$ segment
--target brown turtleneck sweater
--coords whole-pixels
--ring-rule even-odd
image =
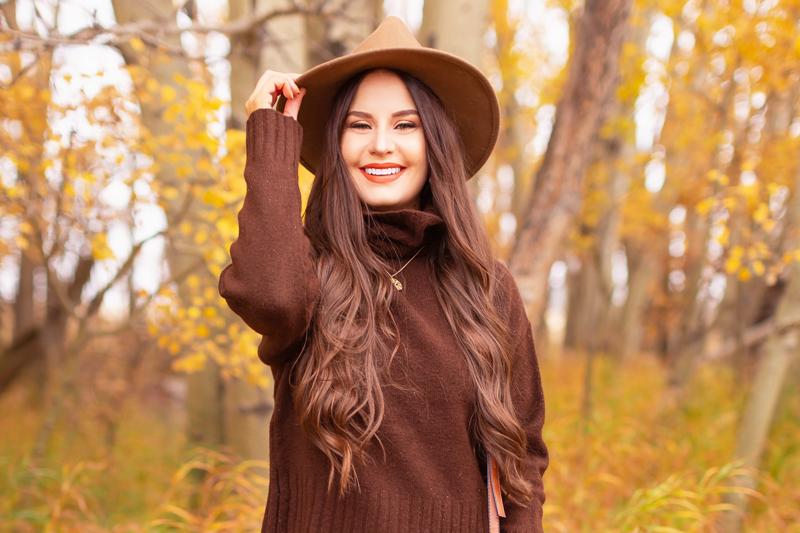
[[[361,492],[351,492],[339,500],[336,487],[326,492],[330,464],[326,456],[304,435],[294,409],[288,369],[299,353],[319,296],[319,284],[314,274],[310,244],[303,231],[298,173],[302,128],[295,120],[268,108],[253,111],[246,125],[246,196],[239,217],[239,236],[230,249],[232,263],[222,271],[218,289],[229,305],[248,325],[263,336],[257,354],[271,368],[275,379],[275,407],[270,424],[270,482],[262,533],[436,532],[441,533],[476,533],[489,531],[484,459],[476,457],[468,425],[473,412],[473,386],[464,357],[438,303],[426,266],[425,249],[398,276],[404,287],[391,304],[404,345],[392,364],[392,377],[401,376],[402,387],[384,386],[385,417],[378,431],[387,456],[374,441],[366,449],[375,462],[355,463]],[[542,533],[542,506],[545,500],[542,478],[550,459],[542,435],[545,412],[544,398],[531,329],[516,284],[507,269],[498,261],[506,296],[503,303],[504,320],[516,341],[512,391],[515,408],[528,438],[527,477],[534,487],[534,499],[523,508],[504,498],[506,517],[500,519],[502,533]],[[398,268],[446,227],[431,205],[422,209],[372,213],[376,223],[367,229],[374,249]]]

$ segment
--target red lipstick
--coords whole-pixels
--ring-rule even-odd
[[[405,171],[406,167],[392,162],[386,163],[374,163],[363,166],[359,169],[364,177],[371,182],[381,184],[389,183],[399,178]],[[364,170],[367,168],[375,169],[398,168],[402,169],[398,172],[390,175],[373,175],[369,174]]]

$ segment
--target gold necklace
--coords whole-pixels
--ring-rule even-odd
[[[417,256],[424,246],[414,254],[414,255],[403,267],[394,274],[389,274],[389,272],[384,269],[384,270],[390,277],[397,291],[402,291],[403,287],[402,283],[394,277],[398,274]]]

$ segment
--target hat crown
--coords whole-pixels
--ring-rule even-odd
[[[402,20],[395,16],[389,16],[382,21],[372,34],[371,34],[351,52],[355,54],[378,50],[398,48],[423,48]]]

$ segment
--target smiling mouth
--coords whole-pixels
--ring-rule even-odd
[[[407,167],[395,166],[383,168],[375,167],[361,167],[360,170],[366,179],[375,183],[386,183],[391,182],[400,177],[406,168]]]
[[[367,174],[375,176],[383,176],[395,174],[400,172],[403,168],[398,166],[399,167],[383,168],[379,168],[365,167],[364,169]]]

